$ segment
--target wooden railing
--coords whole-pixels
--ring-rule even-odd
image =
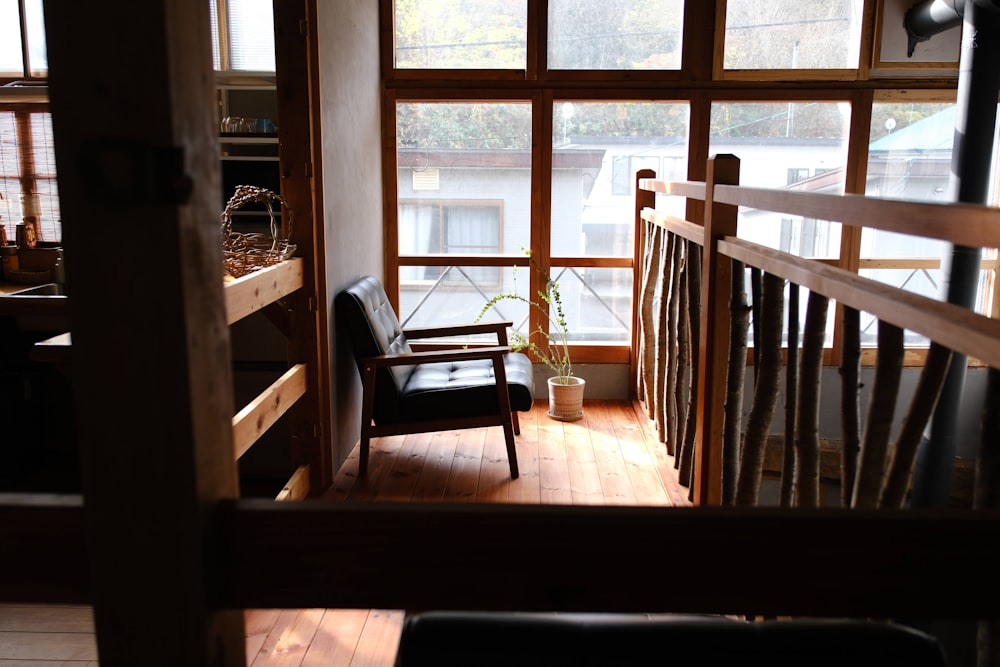
[[[267,311],[272,322],[287,334],[289,329],[285,312],[278,304],[283,299],[303,286],[303,263],[301,259],[293,258],[234,279],[227,279],[224,285],[226,323],[231,325],[258,311]],[[232,419],[233,429],[234,459],[238,461],[307,391],[307,366],[302,362],[293,365],[279,378],[239,410]],[[70,333],[64,333],[36,344],[33,356],[35,360],[66,366],[69,362],[69,353],[72,340]],[[306,498],[310,489],[309,463],[298,466],[275,499],[288,500]]]
[[[230,325],[256,312],[268,309],[273,322],[287,334],[289,330],[284,311],[277,306],[278,302],[303,286],[303,260],[293,258],[248,274],[225,283],[226,322]],[[293,365],[279,378],[237,412],[233,419],[233,437],[236,461],[240,459],[307,391],[307,364],[299,363]],[[310,486],[309,464],[304,464],[297,468],[278,494],[277,500],[292,500],[305,498],[309,494]]]
[[[816,302],[816,317],[825,317],[826,302],[834,299],[845,312],[867,312],[880,321],[880,358],[899,357],[899,365],[878,364],[875,381],[897,382],[903,356],[900,332],[897,352],[882,346],[882,332],[910,330],[930,338],[940,357],[928,357],[922,378],[923,392],[914,396],[911,419],[928,419],[948,362],[944,350],[967,356],[993,368],[1000,368],[1000,322],[962,308],[865,278],[824,261],[798,257],[738,238],[737,210],[743,207],[943,240],[957,245],[980,248],[1000,240],[1000,210],[984,206],[935,204],[738,187],[739,161],[731,155],[711,159],[706,183],[660,181],[640,173],[637,191],[637,221],[647,254],[639,302],[641,317],[640,394],[677,462],[699,505],[735,504],[736,477],[747,473],[732,462],[747,464],[747,441],[766,434],[773,416],[777,377],[770,378],[771,406],[758,407],[756,392],[744,435],[741,414],[747,302],[743,293],[744,268],[751,268],[780,281],[774,355],[781,366],[781,290],[804,288]],[[814,430],[819,407],[810,397],[803,403],[802,387],[817,380],[823,360],[822,329],[818,347],[804,340],[801,359],[794,359],[792,343],[798,332],[798,316],[789,319],[788,394],[799,402],[798,413],[786,417],[787,464],[796,468],[797,484],[803,474],[818,474],[818,438]],[[858,459],[887,467],[890,453],[910,458],[893,462],[908,479],[915,443],[890,448],[885,440],[890,425],[875,421],[885,415],[884,405],[871,409]],[[703,220],[682,220],[656,210],[656,192],[680,196],[703,203]],[[764,340],[755,341],[756,362],[762,366],[768,350]],[[798,501],[809,503],[816,492],[801,487]],[[908,423],[908,438],[920,433],[922,423]],[[844,467],[850,469],[854,452],[847,450]],[[854,470],[849,470],[844,484],[855,485]],[[868,431],[885,433],[880,440],[869,439]],[[687,286],[697,282],[702,286],[695,295]],[[687,297],[687,309],[678,309],[678,301]],[[698,329],[700,333],[684,339],[685,332]],[[685,359],[685,344],[692,350],[689,361]],[[743,328],[742,350],[737,336]]]

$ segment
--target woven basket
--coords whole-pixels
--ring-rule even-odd
[[[288,238],[279,238],[279,229],[274,210],[275,204],[287,211],[287,231],[290,238],[292,227],[292,214],[281,196],[270,190],[255,186],[239,185],[229,200],[220,218],[222,227],[224,262],[225,271],[235,279],[293,257],[297,245],[289,242]],[[270,234],[256,233],[241,233],[232,231],[232,213],[249,203],[263,203],[269,216]]]

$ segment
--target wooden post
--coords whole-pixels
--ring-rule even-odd
[[[281,194],[292,210],[292,240],[297,246],[296,256],[303,258],[304,286],[289,297],[291,309],[291,326],[288,341],[289,365],[304,363],[307,370],[307,393],[290,409],[293,467],[309,465],[311,493],[327,488],[332,483],[333,471],[330,439],[332,434],[331,411],[319,409],[330,404],[329,337],[325,267],[324,226],[315,224],[316,210],[322,210],[321,192],[314,185],[322,181],[321,162],[314,154],[314,147],[321,144],[318,120],[323,114],[311,112],[318,106],[315,68],[311,64],[319,61],[316,54],[317,28],[315,0],[299,0],[294,2],[274,2],[274,13],[279,139],[280,144]]]
[[[639,353],[642,346],[641,341],[642,330],[641,309],[643,298],[642,289],[648,277],[642,269],[645,265],[646,237],[647,224],[641,219],[641,211],[646,208],[655,208],[655,193],[650,190],[644,190],[639,187],[639,180],[646,178],[655,178],[655,171],[648,169],[639,169],[636,175],[635,192],[633,273],[639,270],[638,279],[633,279],[633,309],[629,383],[631,398],[641,398],[639,375],[641,364]]]
[[[719,505],[722,501],[722,441],[728,353],[729,309],[728,293],[732,275],[731,259],[718,255],[717,240],[725,236],[736,236],[738,207],[714,203],[714,189],[717,184],[739,184],[739,159],[732,155],[719,155],[709,159],[706,178],[701,333],[699,352],[699,377],[693,479],[694,502],[698,505]]]
[[[62,214],[72,348],[71,362],[78,425],[85,519],[98,649],[101,665],[200,666],[246,666],[242,611],[216,609],[219,564],[214,519],[220,500],[238,497],[232,438],[233,399],[229,336],[225,313],[219,205],[221,197],[208,7],[204,0],[109,0],[96,7],[87,3],[47,3],[46,20],[51,105]]]

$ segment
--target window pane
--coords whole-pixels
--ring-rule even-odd
[[[402,103],[397,105],[398,249],[400,256],[455,255],[457,265],[462,257],[517,255],[530,244],[531,172],[531,106],[526,103]],[[410,286],[423,291],[437,281],[488,294],[509,289],[498,267],[469,267],[445,271],[446,267],[420,266],[399,269],[404,292]],[[435,298],[420,308],[427,315],[445,317],[446,313],[434,313]],[[479,295],[473,318],[486,301]],[[402,317],[410,315],[403,300]]]
[[[474,275],[484,267],[456,266],[447,267],[427,266],[400,266],[400,320],[404,326],[428,326],[472,323],[482,312],[489,299],[502,291],[506,293],[515,292],[524,297],[528,296],[529,280],[525,269],[489,267],[493,274],[492,284],[485,285],[479,282]],[[512,300],[504,300],[482,315],[482,321],[511,320],[518,331],[526,333],[528,328],[528,309],[525,304]]]
[[[228,14],[231,57],[231,68],[235,70],[274,72],[275,66],[273,17],[272,0],[228,0]]]
[[[18,0],[0,0],[0,76],[20,77],[24,75],[23,69],[19,15],[18,10]]]
[[[873,105],[866,187],[866,196],[946,203],[952,201],[950,179],[956,108],[953,104],[877,103]],[[933,298],[942,298],[943,272],[922,260],[944,260],[950,252],[950,244],[943,241],[865,228],[862,233],[860,256],[863,264],[860,275]],[[984,272],[976,302],[976,312],[987,313],[990,281]],[[912,336],[908,332],[907,343],[925,345],[928,341]],[[862,327],[868,326],[874,337],[875,327],[870,317],[862,320]],[[889,268],[865,267],[865,263],[892,264]],[[997,142],[994,138],[993,172],[996,173]]]
[[[526,0],[395,0],[394,23],[395,27],[395,67],[399,69],[509,69],[524,70],[526,66]]]
[[[841,194],[843,190],[850,108],[847,104],[820,102],[791,102],[787,103],[754,103],[714,104],[712,108],[709,155],[732,154],[740,158],[740,184],[746,186]],[[808,257],[839,257],[840,224],[821,220],[807,220],[775,213],[741,208],[739,215],[739,235],[756,243]]]
[[[770,0],[727,0],[724,60],[724,68],[732,69],[857,69],[859,60],[861,20],[863,11],[863,0],[802,0],[792,3],[777,3]]]
[[[555,256],[607,256],[632,257],[633,251],[635,174],[639,169],[652,168],[660,179],[684,180],[686,176],[689,105],[678,103],[563,103],[554,104],[551,253]]]
[[[30,75],[35,76],[43,76],[47,74],[47,51],[42,4],[42,0],[26,0],[25,5]]]
[[[210,35],[212,46],[213,69],[217,71],[221,70],[221,64],[219,34],[218,9],[217,0],[209,0],[210,22]]]
[[[548,69],[637,70],[668,70],[680,68],[684,0],[550,0],[548,22]]]
[[[571,341],[575,343],[595,343],[628,344],[630,340],[633,287],[633,271],[627,268],[613,268],[553,267],[549,275],[558,283]]]

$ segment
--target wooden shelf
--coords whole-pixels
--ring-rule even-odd
[[[232,324],[299,289],[303,286],[303,259],[293,258],[265,268],[236,279],[227,278],[225,285],[227,324]]]
[[[303,287],[303,259],[293,258],[259,270],[237,279],[226,278],[224,283],[226,307],[227,324],[232,324]],[[32,354],[32,359],[54,363],[68,363],[71,346],[71,333],[64,333],[35,344]]]

